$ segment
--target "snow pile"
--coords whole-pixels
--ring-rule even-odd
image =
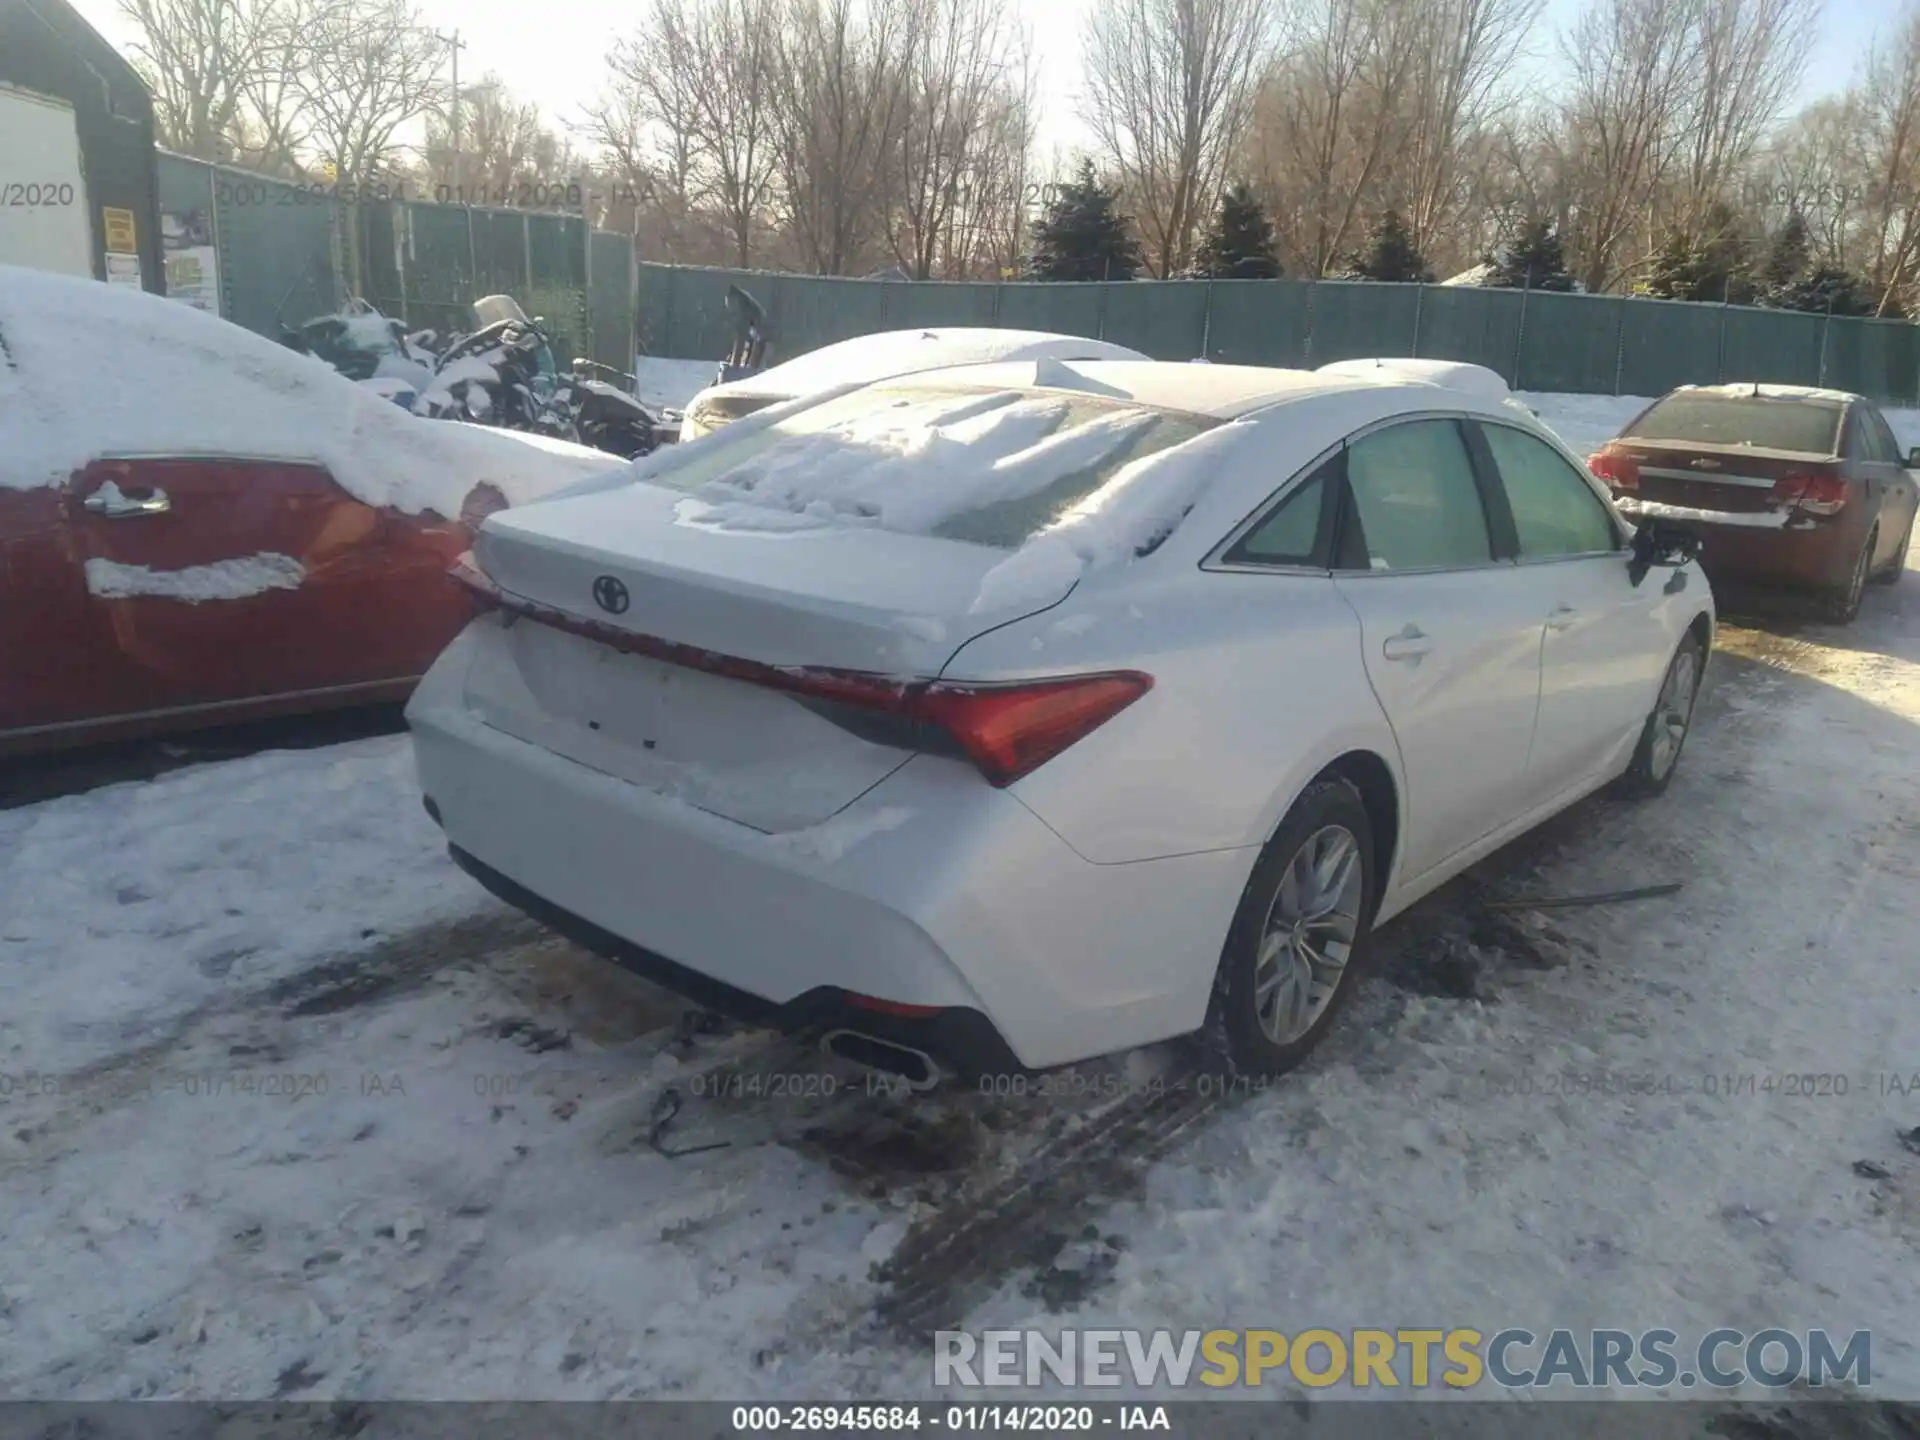
[[[985,574],[970,611],[975,614],[1050,600],[1086,571],[1128,560],[1160,543],[1177,525],[1226,456],[1241,440],[1245,430],[1235,423],[1206,432],[1183,444],[1145,456],[1123,467],[1106,483]]]
[[[574,446],[569,453],[532,449],[503,432],[415,418],[320,362],[186,305],[85,280],[0,265],[0,394],[11,402],[0,408],[0,487],[21,489],[60,484],[95,459],[121,454],[233,455],[324,464],[342,486],[367,504],[456,518],[474,487],[490,483],[515,505],[614,464],[602,453]]]
[[[955,515],[1036,494],[1067,477],[1100,464],[1156,422],[1147,411],[1118,411],[1069,425],[1070,405],[1057,397],[1021,398],[1011,392],[905,400],[844,417],[818,430],[781,436],[743,462],[697,488],[676,510],[680,522],[716,528],[787,530],[837,524],[872,525],[902,533],[927,534]]]
[[[90,594],[107,599],[147,596],[176,599],[195,604],[205,601],[243,599],[274,589],[297,589],[307,572],[298,560],[282,554],[263,553],[255,555],[165,571],[99,559],[87,559],[84,570]]]

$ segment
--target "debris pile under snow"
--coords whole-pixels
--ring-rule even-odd
[[[456,518],[474,487],[490,483],[515,505],[620,462],[598,451],[530,447],[508,432],[417,418],[317,360],[188,306],[88,280],[0,265],[0,412],[0,487],[21,489],[60,484],[93,460],[124,454],[226,455],[323,464],[343,487],[365,503]]]

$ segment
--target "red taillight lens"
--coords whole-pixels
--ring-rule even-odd
[[[1795,508],[1810,514],[1831,515],[1842,509],[1847,501],[1847,486],[1843,476],[1825,472],[1812,472],[1785,476],[1776,481],[1773,490],[1773,498],[1792,504]]]
[[[1151,677],[1137,672],[1122,672],[1010,686],[971,686],[935,682],[909,702],[915,714],[949,732],[984,776],[997,787],[1009,785],[1076,743],[1146,693],[1153,686]]]
[[[1084,738],[1152,688],[1152,676],[1127,670],[1009,684],[947,682],[834,669],[771,665],[626,630],[504,595],[468,553],[449,572],[487,607],[500,607],[543,624],[592,639],[624,653],[637,654],[803,697],[938,728],[996,788],[1008,786]]]
[[[468,591],[478,606],[484,610],[498,608],[502,602],[502,593],[480,566],[470,550],[458,557],[447,573]]]
[[[1607,451],[1592,454],[1588,460],[1588,467],[1593,474],[1607,483],[1615,490],[1632,491],[1638,489],[1640,477],[1638,462],[1631,457]]]
[[[876,1013],[885,1014],[906,1018],[922,1019],[934,1017],[941,1013],[942,1007],[894,1001],[849,991],[844,998],[849,1005]]]

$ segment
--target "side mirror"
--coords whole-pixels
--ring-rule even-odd
[[[1920,469],[1920,446],[1909,451],[1903,462],[1904,468],[1913,469]]]
[[[1698,556],[1700,549],[1700,539],[1694,532],[1662,520],[1650,519],[1641,522],[1634,531],[1629,568],[1631,583],[1637,587],[1655,565],[1681,567]]]

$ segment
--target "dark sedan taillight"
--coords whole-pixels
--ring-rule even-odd
[[[1591,473],[1604,481],[1615,491],[1633,491],[1638,489],[1640,479],[1639,464],[1630,456],[1604,450],[1590,456],[1587,463]]]
[[[1775,482],[1772,493],[1775,499],[1788,503],[1804,513],[1826,516],[1839,512],[1848,501],[1847,482],[1844,476],[1828,472],[1807,472],[1785,475]]]

